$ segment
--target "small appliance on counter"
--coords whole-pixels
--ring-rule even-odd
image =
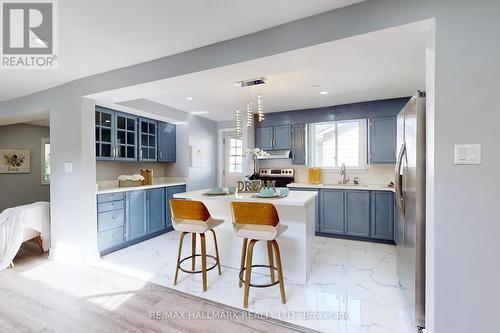
[[[146,170],[141,170],[141,174],[144,178],[142,185],[153,185],[153,170],[149,170],[150,169]]]
[[[320,184],[321,182],[321,169],[317,167],[310,167],[308,171],[308,183],[311,184]]]

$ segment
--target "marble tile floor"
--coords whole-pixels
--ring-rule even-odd
[[[402,292],[397,282],[396,267],[396,249],[392,245],[319,237],[315,237],[313,266],[310,273],[310,279],[306,285],[285,280],[287,303],[283,305],[280,301],[278,286],[267,288],[251,288],[249,306],[248,310],[298,325],[323,332],[342,333],[407,333],[415,331],[410,324],[410,312],[404,301]],[[179,233],[174,231],[102,257],[98,266],[139,279],[182,291],[193,295],[242,309],[243,289],[238,287],[238,270],[222,266],[222,276],[218,276],[216,268],[208,272],[208,292],[202,292],[201,274],[188,274],[181,272],[177,286],[173,286]],[[268,283],[267,268],[252,276],[252,282]],[[184,244],[184,257],[190,250],[190,238],[186,237]],[[196,266],[201,266],[199,259]],[[220,259],[224,266],[224,258]]]

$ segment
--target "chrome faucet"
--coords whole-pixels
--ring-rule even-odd
[[[351,179],[347,178],[346,170],[346,166],[345,163],[343,163],[340,170],[340,174],[342,177],[342,179],[340,183],[343,185],[347,184],[350,180]]]

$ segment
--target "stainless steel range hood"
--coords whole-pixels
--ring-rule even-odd
[[[291,158],[291,151],[289,150],[274,150],[270,151],[265,151],[271,156],[267,157],[259,157],[256,159],[287,159]]]

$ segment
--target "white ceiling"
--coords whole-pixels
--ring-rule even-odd
[[[251,1],[213,0],[168,1],[162,0],[136,1],[130,0],[65,0],[58,2],[58,12],[59,68],[55,70],[0,70],[0,101],[24,95],[59,85],[80,78],[140,63],[178,53],[244,35],[362,1],[358,0],[255,0]]]
[[[238,105],[237,90],[234,83],[241,80],[264,76],[268,82],[261,88],[252,88],[249,99],[249,88],[240,89],[240,108],[245,109],[244,105],[251,100],[255,102],[256,95],[261,92],[264,96],[264,112],[271,112],[336,105],[340,104],[413,95],[417,89],[425,89],[425,41],[427,33],[426,22],[421,22],[345,39],[237,64],[125,88],[94,95],[97,100],[108,103],[116,103],[145,98],[187,112],[207,111],[201,116],[217,121],[230,120],[234,118],[234,111]],[[328,91],[327,95],[321,95],[320,91]]]

